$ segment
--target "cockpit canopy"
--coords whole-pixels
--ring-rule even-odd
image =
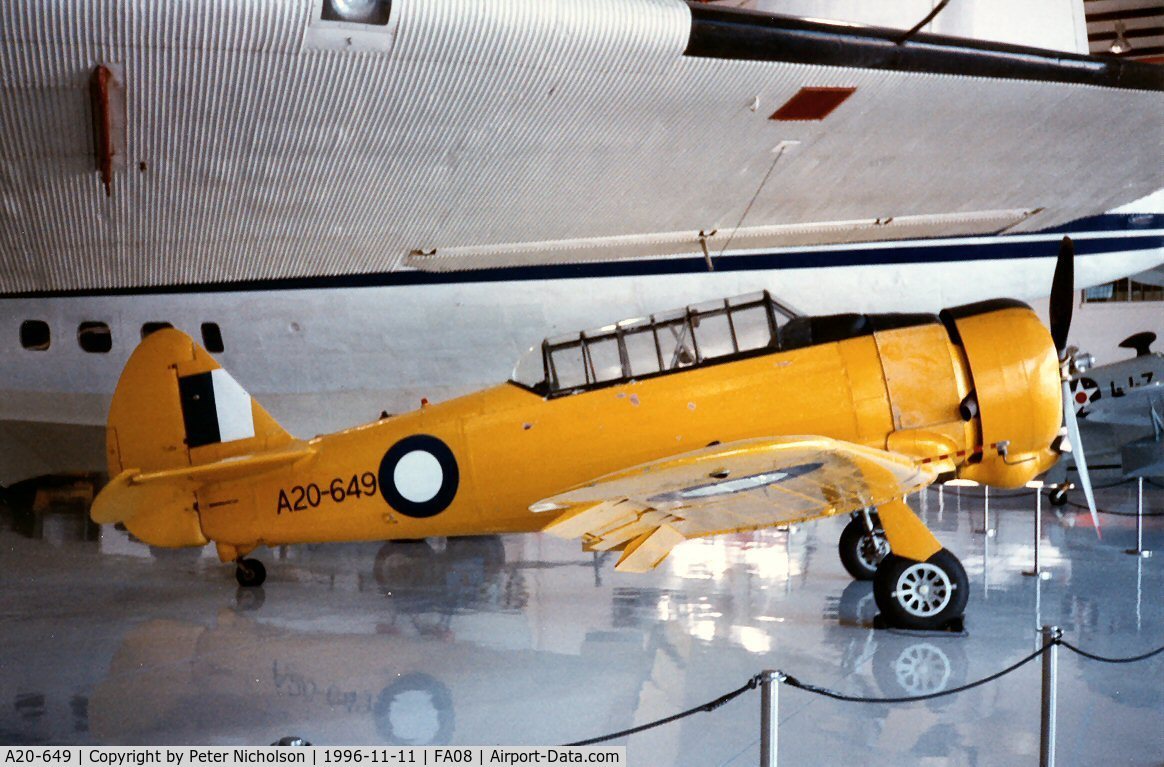
[[[800,316],[778,302],[766,291],[696,305],[617,323],[597,329],[551,338],[527,351],[515,367],[511,381],[544,396],[557,397],[619,383],[776,351],[788,351],[815,345],[835,342],[899,328],[942,323],[936,314],[842,314],[819,316]]]
[[[723,299],[624,321],[597,329],[547,339],[527,352],[515,367],[512,381],[544,395],[555,396],[670,372],[758,352],[779,349],[779,326],[796,316],[793,312],[780,304],[765,291],[733,298]]]

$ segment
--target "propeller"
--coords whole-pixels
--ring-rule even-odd
[[[1098,537],[1101,537],[1100,523],[1091,484],[1070,389],[1070,356],[1067,352],[1067,339],[1071,323],[1075,298],[1074,289],[1074,246],[1070,238],[1065,235],[1061,242],[1053,279],[1049,307],[1050,331],[1059,357],[1062,389],[1062,403],[1066,428],[1079,478]]]

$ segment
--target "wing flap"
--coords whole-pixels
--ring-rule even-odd
[[[543,530],[563,538],[581,538],[586,550],[602,551],[623,547],[623,555],[615,569],[635,571],[654,568],[676,544],[690,538],[762,528],[880,505],[931,483],[937,471],[901,454],[821,437],[786,437],[745,440],[695,451],[644,464],[611,474],[534,504],[531,510],[559,512]]]
[[[664,524],[654,529],[640,535],[627,545],[615,568],[618,572],[647,572],[662,562],[674,547],[686,540],[686,536],[668,524]]]

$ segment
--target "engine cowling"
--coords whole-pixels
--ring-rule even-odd
[[[1062,425],[1061,381],[1057,354],[1050,334],[1030,306],[1021,302],[1007,299],[983,302],[947,309],[940,314],[954,343],[962,348],[970,371],[973,397],[965,406],[964,417],[977,420],[980,429],[979,444],[985,448],[980,461],[962,464],[958,476],[995,486],[1018,487],[1050,468],[1059,457],[1051,447]]]

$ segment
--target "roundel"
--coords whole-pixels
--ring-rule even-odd
[[[455,497],[459,482],[459,472],[456,460],[450,448],[442,440],[430,435],[412,435],[397,442],[386,452],[380,464],[378,478],[381,494],[393,509],[404,515],[416,518],[431,517],[445,510]]]
[[[1090,378],[1082,377],[1071,381],[1071,389],[1077,413],[1081,413],[1090,404],[1102,398],[1102,393],[1097,382]]]

